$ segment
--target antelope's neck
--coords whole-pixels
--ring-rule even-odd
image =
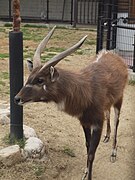
[[[61,71],[60,77],[59,80],[58,87],[61,97],[58,103],[58,109],[64,111],[69,114],[73,116],[77,116],[78,117],[91,102],[90,86],[90,82],[84,77],[86,76],[81,73],[74,73],[67,71]]]

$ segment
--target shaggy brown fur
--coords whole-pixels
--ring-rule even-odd
[[[116,128],[114,142],[112,157],[116,157],[116,142],[117,130],[119,119],[119,115],[123,97],[123,93],[127,80],[128,75],[127,68],[122,59],[122,58],[115,54],[103,50],[99,54],[95,59],[95,61],[91,64],[77,73],[64,70],[57,67],[54,68],[54,72],[52,75],[50,72],[50,67],[45,67],[40,72],[41,66],[34,69],[30,75],[26,84],[18,94],[15,99],[19,98],[18,104],[23,104],[30,101],[35,102],[41,101],[46,102],[54,101],[62,110],[70,115],[75,116],[79,119],[83,127],[86,138],[86,143],[88,155],[88,172],[89,170],[88,179],[91,179],[92,164],[94,159],[96,149],[98,145],[101,135],[103,124],[104,116],[105,112],[110,111],[111,106],[114,106],[115,109],[117,109],[116,114]],[[110,132],[110,120],[108,117],[108,128],[109,128],[106,132]],[[107,137],[109,140],[109,133],[108,133]],[[94,128],[92,132],[92,127]]]

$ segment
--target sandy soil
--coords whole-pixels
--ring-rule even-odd
[[[82,175],[86,166],[86,152],[84,135],[82,129],[78,120],[65,114],[65,113],[58,111],[56,105],[54,104],[32,103],[34,104],[29,104],[24,107],[24,124],[33,127],[36,131],[41,140],[45,143],[46,147],[46,154],[43,159],[37,160],[28,160],[19,164],[17,164],[12,167],[0,167],[0,180],[27,180],[31,179],[36,180],[38,179],[43,180],[50,180],[54,179],[59,180],[81,180]],[[104,135],[104,130],[103,132],[101,141],[97,151],[93,169],[93,180],[135,180],[135,172],[134,174],[135,166],[135,124],[134,120],[135,114],[135,86],[127,85],[125,92],[123,106],[122,106],[119,129],[118,134],[118,155],[117,160],[114,164],[110,162],[110,156],[112,148],[113,128],[113,108],[111,114],[112,132],[110,141],[106,144],[102,142]],[[63,61],[58,65],[64,68],[72,70],[75,69],[77,70],[85,66],[91,62],[91,58],[87,55],[73,55],[68,57],[68,61]],[[5,126],[0,125],[0,148],[7,146],[2,139],[5,135],[9,133],[9,125],[3,125]],[[8,68],[8,60],[4,61],[0,60],[0,67],[1,71],[4,67]],[[0,99],[8,101],[8,96],[4,97],[0,94]]]

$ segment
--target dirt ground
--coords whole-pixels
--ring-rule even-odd
[[[46,147],[46,154],[43,158],[39,160],[29,159],[26,161],[15,165],[11,167],[0,167],[0,180],[27,180],[31,179],[36,180],[38,179],[43,180],[81,180],[84,171],[86,166],[86,154],[85,141],[83,131],[81,126],[78,120],[62,112],[58,111],[55,104],[34,103],[24,106],[24,124],[29,126],[35,129],[39,137],[44,143]],[[121,112],[120,122],[118,134],[118,153],[117,160],[114,164],[110,162],[110,156],[112,148],[113,128],[113,120],[114,116],[112,108],[111,117],[112,131],[110,140],[107,144],[102,142],[105,132],[105,128],[104,128],[100,144],[96,153],[96,157],[94,162],[93,171],[93,180],[135,180],[135,130],[134,132],[135,126],[134,118],[135,116],[135,86],[127,85],[124,96],[124,100]],[[57,65],[70,70],[78,70],[84,67],[92,61],[90,55],[86,54],[82,55],[75,54],[68,57],[66,61],[63,61]],[[9,133],[9,125],[0,125],[0,149],[7,146],[3,140],[4,136]],[[8,72],[8,59],[0,59],[0,71],[7,70]],[[3,101],[9,102],[9,94],[5,94],[1,92],[0,99]],[[27,70],[24,76],[28,76]],[[9,43],[5,43],[6,49],[8,44]],[[82,49],[84,48],[82,45]]]

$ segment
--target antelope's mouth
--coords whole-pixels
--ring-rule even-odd
[[[14,100],[15,104],[20,105],[18,106],[23,106],[23,105],[34,101],[31,100],[33,99],[23,100],[20,98],[16,96],[15,96]]]
[[[28,104],[28,103],[32,103],[33,101],[30,99],[26,101],[21,101],[17,104],[21,106]]]

